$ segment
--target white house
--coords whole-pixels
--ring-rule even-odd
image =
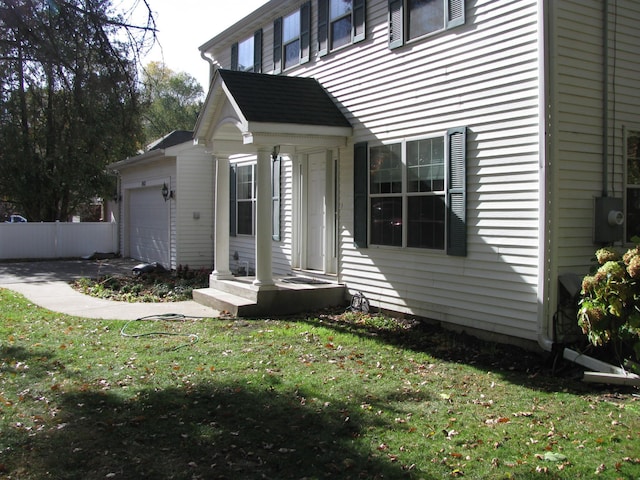
[[[640,112],[639,2],[619,0],[614,4],[601,0],[272,0],[200,47],[202,56],[210,62],[212,84],[193,136],[214,158],[216,171],[215,256],[210,296],[238,270],[254,274],[253,291],[276,290],[281,275],[315,276],[345,285],[350,293],[361,291],[374,307],[437,320],[458,328],[535,342],[548,350],[564,334],[559,305],[577,293],[579,276],[588,271],[595,248],[603,244],[626,243],[640,230],[640,184],[639,166]]]
[[[212,157],[201,147],[194,145],[192,131],[174,131],[150,145],[144,153],[109,165],[109,169],[118,174],[118,194],[120,254],[146,262],[156,262],[168,269],[175,269],[179,266],[194,268],[211,268],[213,264],[213,203],[214,171]]]

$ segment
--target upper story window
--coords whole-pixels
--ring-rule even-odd
[[[325,55],[330,51],[365,39],[365,17],[366,9],[365,0],[318,0],[318,53],[320,56]]]
[[[283,56],[285,69],[298,64],[300,60],[300,12],[298,11],[283,18]]]
[[[231,51],[231,70],[261,73],[262,69],[262,30],[257,30],[254,35],[239,42],[233,43]]]
[[[309,61],[310,57],[310,34],[311,12],[311,2],[309,1],[302,5],[300,9],[284,17],[277,18],[274,22],[274,44],[273,51],[274,73],[279,73],[283,70]]]
[[[626,241],[629,243],[636,243],[635,237],[640,237],[640,131],[626,131],[626,161],[627,165],[626,174],[626,217],[624,222],[626,230]]]
[[[351,43],[352,15],[352,0],[329,0],[329,37],[330,48],[334,49]]]
[[[452,28],[459,25],[463,25],[465,21],[465,0],[389,0],[389,47],[394,48],[400,46],[409,41],[445,29]]]

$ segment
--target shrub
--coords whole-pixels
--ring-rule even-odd
[[[640,359],[640,245],[628,250],[624,255],[609,247],[599,249],[596,253],[597,266],[595,271],[584,277],[582,282],[581,297],[578,313],[578,324],[594,346],[612,345],[619,360],[623,357],[635,356],[636,361]]]

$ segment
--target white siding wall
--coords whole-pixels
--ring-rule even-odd
[[[274,275],[290,275],[292,270],[293,208],[293,162],[290,158],[285,156],[282,160],[281,165],[281,206],[280,210],[281,218],[281,240],[273,243],[273,269]]]
[[[387,2],[369,2],[367,43],[331,55],[313,73],[345,108],[356,128],[355,142],[366,140],[371,144],[388,140],[443,132],[449,127],[468,126],[467,199],[468,255],[464,258],[446,256],[443,252],[375,247],[357,250],[352,247],[352,179],[351,146],[343,151],[341,172],[342,238],[341,278],[352,290],[361,290],[374,304],[384,308],[438,319],[457,324],[531,339],[535,338],[537,321],[538,243],[538,69],[536,1],[467,2],[467,25],[392,51],[387,48]]]
[[[316,2],[312,9],[312,61],[284,73],[315,77],[335,99],[355,128],[352,142],[368,141],[370,145],[385,141],[445,132],[450,127],[468,126],[467,197],[468,257],[447,257],[443,252],[413,249],[379,248],[354,249],[353,242],[353,143],[340,150],[340,240],[339,279],[367,296],[374,306],[529,339],[536,338],[537,316],[539,190],[538,33],[538,0],[467,0],[466,25],[409,44],[394,50],[388,49],[387,0],[367,1],[366,40],[316,59]],[[303,2],[277,2],[278,11],[263,21],[263,72],[271,72],[272,18],[292,11]],[[230,44],[255,30],[253,23],[246,32],[235,31],[239,37],[220,42],[211,53],[224,69],[230,66]]]
[[[188,266],[192,268],[205,268],[212,269],[213,265],[214,233],[214,201],[215,167],[213,158],[200,149],[192,148],[178,156],[177,165],[177,183],[175,204],[177,211],[175,218],[176,225],[177,265]]]
[[[593,243],[594,198],[602,194],[603,186],[603,64],[602,1],[593,1],[565,0],[556,4],[557,61],[555,65],[558,105],[555,114],[558,118],[557,143],[557,167],[554,171],[558,177],[558,214],[555,225],[559,271],[587,272],[596,247]],[[640,76],[640,55],[637,48],[640,43],[640,34],[636,24],[640,16],[640,3],[630,0],[620,0],[615,7],[611,3],[609,22],[609,113],[608,195],[614,197],[624,197],[623,127],[638,129],[640,125],[640,91],[638,83]]]

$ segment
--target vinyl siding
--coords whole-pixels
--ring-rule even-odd
[[[557,272],[571,271],[583,274],[588,271],[594,251],[598,246],[593,243],[594,198],[602,195],[603,186],[603,32],[603,9],[601,1],[564,0],[556,4],[555,17],[556,60],[552,70],[557,100],[556,146],[557,165],[554,171],[557,175],[559,187],[556,192],[558,210],[554,225],[555,241],[557,248]],[[609,50],[608,173],[609,181],[606,188],[610,197],[624,197],[623,127],[639,128],[637,113],[640,108],[640,94],[637,80],[640,73],[640,56],[637,51],[640,38],[636,22],[640,15],[640,4],[630,0],[622,0],[610,6],[609,25]]]
[[[175,198],[170,200],[170,215],[168,228],[170,229],[170,265],[165,265],[172,269],[182,266],[211,269],[213,264],[213,188],[215,177],[213,159],[201,149],[189,147],[175,147],[175,156],[167,155],[151,162],[123,167],[120,172],[123,201],[120,206],[122,213],[120,225],[120,244],[123,249],[122,255],[129,255],[127,229],[129,214],[128,209],[137,208],[129,200],[128,190],[141,187],[143,182],[150,188],[157,189],[159,197],[162,184],[167,183],[168,187],[175,192]],[[199,219],[194,219],[194,211],[200,215]]]
[[[536,336],[537,314],[539,193],[538,186],[538,67],[536,1],[488,2],[468,3],[466,26],[414,42],[391,52],[387,47],[386,2],[369,2],[367,48],[358,46],[332,53],[311,72],[344,107],[355,128],[354,142],[368,141],[370,145],[403,138],[441,133],[453,126],[468,126],[467,159],[467,207],[468,255],[464,258],[449,257],[442,252],[414,249],[398,249],[372,246],[367,249],[354,249],[352,234],[352,153],[348,147],[341,157],[341,244],[340,279],[353,291],[362,291],[375,307],[442,320],[460,325],[530,339]]]
[[[193,149],[188,153],[184,153],[178,157],[177,166],[177,183],[175,204],[177,209],[176,222],[176,242],[178,246],[176,264],[193,268],[213,269],[214,229],[213,231],[215,170],[213,158],[202,151]]]
[[[316,41],[317,9],[314,1],[312,11],[312,49],[310,62],[288,70],[284,74],[315,77],[336,101],[355,131],[347,146],[339,150],[339,244],[338,277],[353,292],[362,291],[375,308],[381,308],[527,339],[537,338],[540,193],[538,186],[540,149],[539,142],[538,0],[488,0],[466,1],[466,25],[416,40],[394,50],[388,49],[387,0],[367,1],[366,39],[318,58]],[[448,128],[467,126],[467,257],[451,257],[440,251],[375,247],[355,249],[353,237],[353,143],[366,141],[371,146],[384,142],[444,133]],[[272,19],[299,6],[302,2],[270,2],[277,11],[262,23],[265,50],[263,71],[267,72],[273,36]],[[222,37],[210,53],[223,68],[229,68],[230,42]],[[233,33],[240,39],[254,29],[253,21]],[[284,234],[285,244],[292,236]]]

